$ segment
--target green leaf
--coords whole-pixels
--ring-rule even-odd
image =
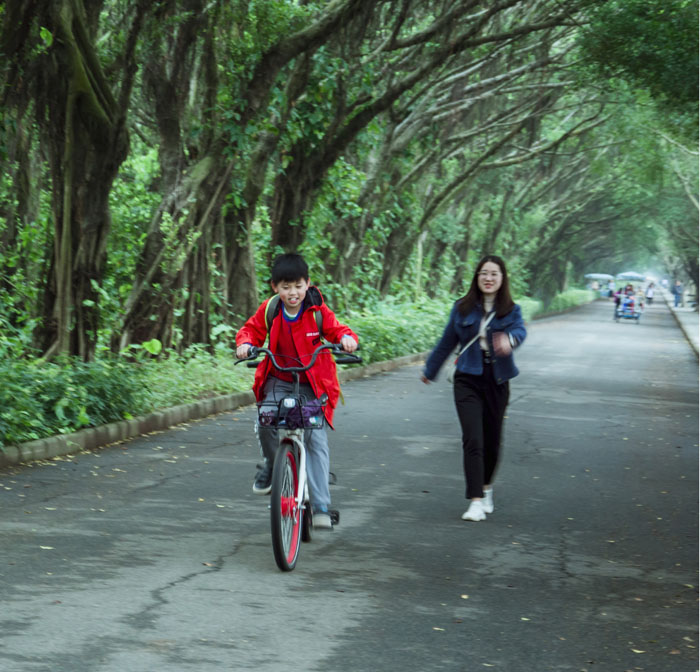
[[[142,347],[148,352],[153,355],[157,355],[161,352],[162,348],[162,343],[157,339],[153,339],[142,343]]]
[[[53,43],[53,36],[50,30],[41,26],[40,33],[41,38],[47,47],[51,47]]]

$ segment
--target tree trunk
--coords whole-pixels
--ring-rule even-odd
[[[96,288],[101,282],[104,268],[106,239],[110,225],[108,197],[119,167],[128,153],[128,138],[125,126],[125,114],[113,97],[100,66],[86,27],[86,16],[80,0],[62,0],[52,3],[49,20],[57,36],[53,75],[48,79],[53,89],[47,93],[50,145],[53,180],[53,204],[55,233],[54,258],[55,277],[52,312],[44,318],[52,326],[47,354],[71,354],[88,361],[94,357],[99,323],[99,294]]]

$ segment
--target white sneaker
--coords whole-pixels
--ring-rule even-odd
[[[319,511],[313,514],[312,522],[315,529],[332,529],[332,522],[329,512]]]
[[[482,504],[482,500],[471,500],[469,508],[461,517],[464,521],[475,521],[473,522],[481,521],[486,519],[486,515]]]
[[[489,514],[493,513],[494,509],[493,488],[489,489],[484,489],[484,497],[482,500],[482,507],[485,513]]]

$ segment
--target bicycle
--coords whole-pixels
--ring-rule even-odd
[[[324,415],[323,410],[329,398],[324,394],[318,399],[308,399],[299,392],[299,375],[313,367],[321,351],[328,350],[336,357],[336,363],[362,363],[361,357],[344,351],[337,344],[321,344],[311,355],[311,359],[306,366],[283,367],[277,361],[273,352],[263,347],[251,347],[248,356],[235,363],[247,362],[248,367],[257,367],[261,362],[252,362],[261,354],[268,355],[275,370],[292,374],[294,388],[293,393],[273,403],[258,402],[258,422],[261,426],[278,428],[279,432],[279,445],[273,463],[271,487],[271,532],[273,551],[276,563],[282,571],[294,570],[299,554],[301,541],[310,542],[313,535],[313,513],[311,508],[306,470],[306,449],[304,439],[305,431],[323,428]],[[331,511],[331,519],[334,525],[339,522],[339,512]]]

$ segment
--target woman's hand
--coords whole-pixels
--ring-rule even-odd
[[[498,357],[505,357],[511,354],[513,350],[508,335],[504,332],[495,332],[493,335],[493,344],[495,355]]]

